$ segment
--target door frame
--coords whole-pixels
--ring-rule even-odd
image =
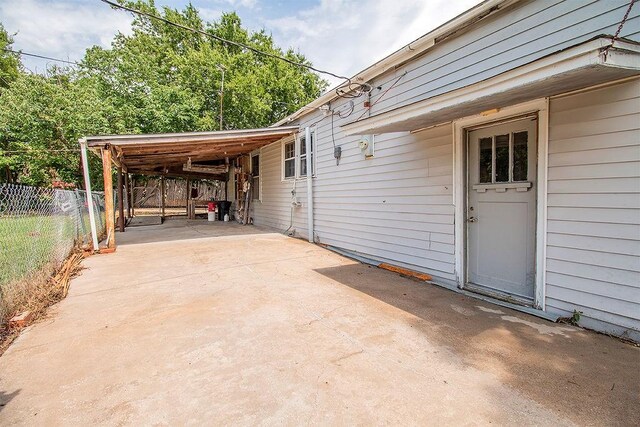
[[[545,310],[546,256],[547,200],[548,129],[549,115],[549,98],[544,98],[508,107],[494,110],[473,116],[462,118],[453,122],[454,147],[454,157],[453,161],[454,179],[453,198],[455,211],[454,220],[454,242],[456,281],[459,288],[464,290],[467,279],[467,245],[466,220],[465,216],[467,196],[467,166],[466,162],[467,144],[467,129],[495,122],[501,122],[534,113],[538,114],[537,169],[536,216],[535,286],[534,295],[534,307],[543,311]]]

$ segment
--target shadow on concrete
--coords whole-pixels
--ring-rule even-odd
[[[415,316],[412,327],[425,335],[428,340],[447,347],[466,364],[497,376],[501,381],[543,405],[581,424],[598,425],[636,425],[640,417],[640,348],[610,337],[566,325],[560,325],[459,294],[437,286],[412,280],[362,263],[314,270],[325,276]]]
[[[235,222],[225,222],[219,221],[211,222],[201,219],[190,220],[181,218],[166,219],[161,225],[152,225],[126,228],[124,233],[116,232],[116,245],[122,246],[149,243],[168,242],[185,240],[219,238],[227,238],[237,236],[246,236],[260,234],[271,234],[275,231],[251,225],[242,225]]]
[[[2,390],[0,390],[0,412],[3,412],[2,411],[7,404],[21,392],[21,391],[22,390],[18,389],[13,392],[9,393],[8,393]]]

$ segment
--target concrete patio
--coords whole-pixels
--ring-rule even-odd
[[[0,425],[199,425],[203,424],[268,425],[474,424],[547,425],[634,425],[640,418],[640,348],[572,326],[555,324],[349,260],[320,247],[252,226],[175,220],[158,226],[132,228],[118,235],[118,250],[115,254],[93,256],[84,261],[86,269],[72,283],[69,297],[51,309],[49,318],[27,329],[0,359]]]

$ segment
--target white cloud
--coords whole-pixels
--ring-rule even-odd
[[[271,31],[280,45],[297,47],[319,68],[339,74],[350,76],[381,59],[480,2],[480,0],[369,0],[365,2],[353,0],[321,0],[318,6],[284,17],[265,21],[264,25]],[[328,78],[332,85],[338,83],[337,79]]]
[[[131,14],[113,10],[105,4],[96,2],[86,2],[80,3],[70,0],[51,2],[43,0],[21,0],[17,1],[0,2],[0,14],[3,25],[9,33],[16,33],[14,48],[33,53],[74,61],[82,58],[86,48],[96,45],[108,47],[115,34],[119,31],[126,34],[130,32]],[[39,72],[45,69],[47,61],[31,59],[23,57],[26,66],[31,69],[37,67]]]
[[[233,8],[242,7],[249,9],[250,9],[254,8],[257,4],[257,0],[218,0],[215,2],[220,3],[225,3]]]
[[[223,10],[204,7],[197,7],[198,11],[202,19],[208,22],[212,22],[218,20],[221,16],[223,12]]]

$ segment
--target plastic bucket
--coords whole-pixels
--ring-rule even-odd
[[[216,213],[212,211],[209,211],[208,214],[208,221],[211,222],[216,221]]]

